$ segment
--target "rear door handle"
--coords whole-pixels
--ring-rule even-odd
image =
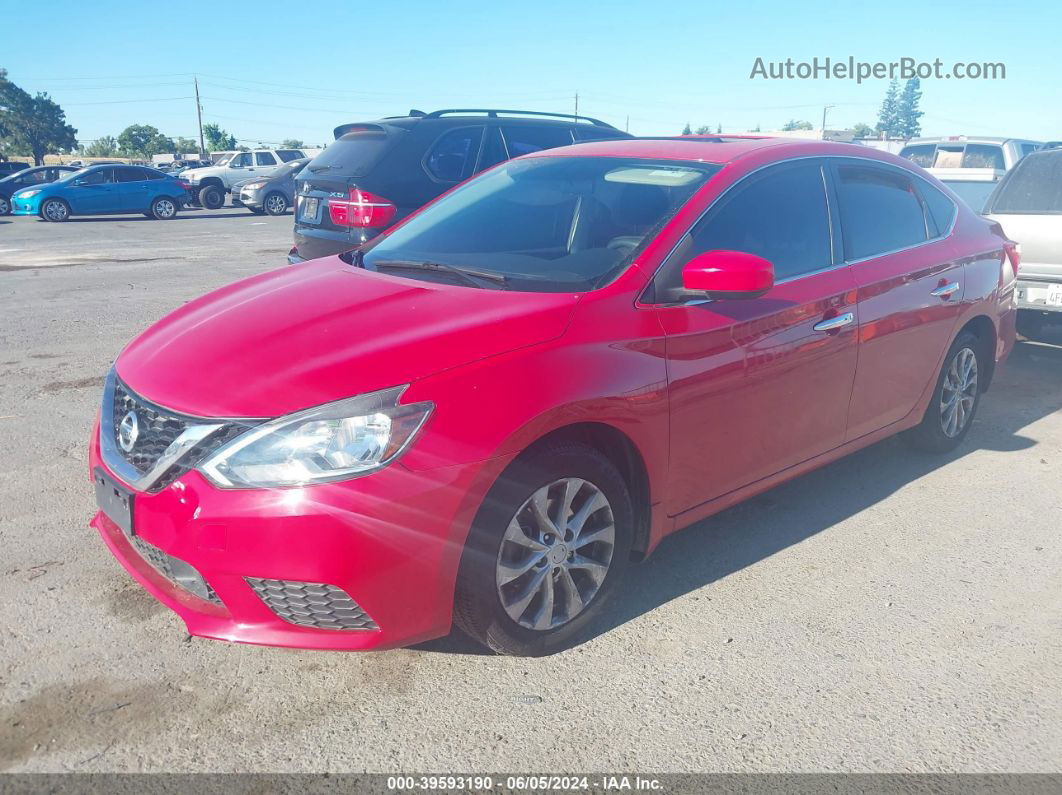
[[[830,318],[824,320],[814,325],[814,330],[822,332],[826,332],[839,329],[854,322],[854,313],[849,312]]]
[[[960,286],[956,281],[940,286],[931,291],[932,296],[948,299],[957,292],[959,291]]]

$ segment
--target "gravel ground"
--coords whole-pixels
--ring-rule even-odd
[[[228,210],[186,213],[170,223],[134,218],[85,219],[57,225],[24,218],[0,218],[0,770],[17,771],[656,771],[1059,771],[1062,767],[1062,544],[1062,328],[1052,344],[1021,343],[997,379],[965,444],[949,458],[924,458],[892,439],[783,486],[672,538],[632,574],[592,641],[546,660],[485,656],[459,636],[401,651],[365,654],[311,653],[232,645],[186,637],[182,623],[130,580],[86,523],[94,509],[84,452],[106,369],[128,339],[164,313],[216,286],[284,263],[292,217],[268,218]]]

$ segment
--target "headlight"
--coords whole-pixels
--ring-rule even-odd
[[[242,189],[249,190],[255,190],[260,189],[264,187],[266,183],[264,182],[256,182],[252,183],[249,183],[241,186]]]
[[[30,190],[21,191],[15,194],[15,198],[26,199],[30,198],[40,193],[42,189],[34,189]]]
[[[276,419],[254,428],[221,447],[198,467],[215,484],[223,488],[261,488],[294,486],[341,480],[376,471],[397,458],[407,447],[433,410],[431,402],[399,405],[398,401],[406,385],[332,403]]]

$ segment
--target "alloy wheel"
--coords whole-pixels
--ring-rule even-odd
[[[611,506],[602,491],[591,482],[573,477],[555,481],[538,489],[522,504],[510,521],[502,540],[496,564],[496,587],[503,607],[512,620],[527,629],[548,630],[567,624],[586,608],[597,594],[606,578],[612,561],[616,538],[615,522]]]
[[[0,216],[3,216],[9,214],[11,208],[8,200],[4,197],[0,195]]]
[[[176,212],[176,206],[170,199],[161,199],[156,202],[155,207],[155,212],[156,216],[163,219],[167,219],[173,217]]]
[[[287,203],[283,196],[277,194],[273,194],[266,198],[266,209],[269,214],[274,215],[280,215],[287,209]]]
[[[65,204],[60,201],[52,200],[45,203],[43,208],[43,212],[46,218],[51,221],[64,221],[68,216],[69,212]]]
[[[941,392],[940,409],[941,427],[946,436],[953,438],[962,433],[972,416],[978,385],[977,355],[971,348],[962,348],[953,358],[944,378]]]

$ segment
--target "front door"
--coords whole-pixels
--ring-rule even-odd
[[[834,237],[823,162],[806,160],[767,168],[739,182],[715,203],[657,275],[654,296],[666,337],[671,423],[671,463],[668,513],[675,515],[843,444],[856,360],[856,303],[852,273],[834,253]],[[711,250],[738,250],[759,255],[774,263],[776,287],[759,299],[667,303],[683,264],[698,253]]]
[[[85,214],[119,212],[121,208],[121,197],[115,174],[115,167],[107,166],[87,173],[77,178],[64,195],[69,201],[73,214]]]

